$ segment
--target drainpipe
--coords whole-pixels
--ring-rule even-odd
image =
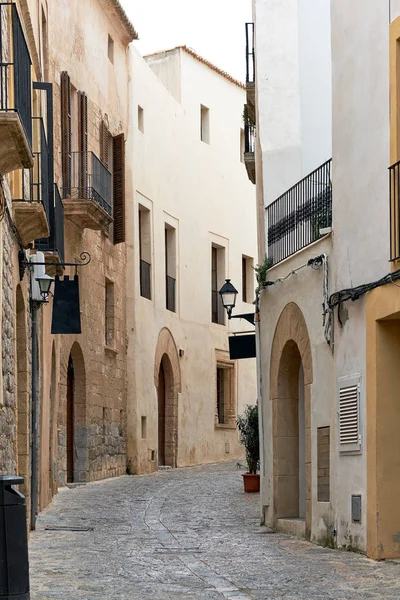
[[[32,327],[32,416],[32,421],[31,472],[31,530],[35,530],[36,526],[37,501],[38,485],[38,400],[39,378],[38,365],[39,367],[38,354],[37,314],[39,307],[35,301],[31,301]]]
[[[261,484],[262,486],[262,481],[265,476],[264,453],[264,411],[262,393],[262,370],[261,366],[262,362],[261,351],[261,333],[260,310],[260,295],[258,294],[256,299],[255,316],[256,351],[257,388],[259,424],[260,442],[260,466]],[[264,524],[264,510],[261,504],[261,524]],[[262,499],[262,492],[261,494],[261,501]]]

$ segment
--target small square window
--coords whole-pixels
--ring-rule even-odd
[[[142,107],[138,105],[138,128],[143,134],[144,132],[144,111]]]
[[[114,40],[110,37],[112,36],[108,35],[108,57],[111,63],[114,63]]]

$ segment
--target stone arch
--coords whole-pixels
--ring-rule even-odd
[[[157,389],[158,405],[158,459],[159,465],[163,464],[173,467],[177,467],[178,423],[178,396],[181,390],[181,377],[178,353],[174,339],[169,329],[163,328],[159,335],[156,351],[154,367],[154,383]]]
[[[273,431],[273,475],[274,489],[273,500],[274,504],[273,513],[275,526],[282,519],[304,519],[304,536],[309,539],[311,534],[311,513],[312,509],[311,492],[311,388],[313,377],[311,346],[305,319],[299,307],[294,303],[289,303],[282,311],[277,324],[272,345],[270,369],[270,397],[272,401]]]
[[[62,475],[60,479],[61,483],[75,483],[88,481],[89,471],[89,462],[87,416],[86,387],[86,372],[83,352],[78,342],[74,342],[63,364],[63,379],[66,391],[59,424],[61,444],[63,448],[59,447],[59,453],[61,457],[61,469]]]
[[[21,492],[26,496],[26,503],[28,514],[30,509],[30,432],[31,428],[30,393],[30,383],[28,359],[28,334],[26,307],[21,287],[19,284],[16,289],[16,366],[17,370],[16,385],[16,415],[17,427],[16,444],[17,474],[24,477],[24,486],[21,486]]]

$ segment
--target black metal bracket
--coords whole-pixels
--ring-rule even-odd
[[[255,313],[245,313],[247,314],[231,315],[230,314],[229,319],[240,318],[244,319],[250,323],[250,324],[255,325]]]
[[[52,265],[59,266],[63,268],[68,267],[75,267],[76,271],[78,267],[87,266],[91,261],[91,255],[85,251],[80,254],[81,263],[74,263],[53,261],[43,262],[35,262],[27,261],[25,253],[22,249],[19,252],[19,268],[20,280],[22,280],[24,276],[26,269],[35,265],[48,266]]]

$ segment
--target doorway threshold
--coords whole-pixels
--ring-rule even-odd
[[[277,520],[277,531],[283,533],[301,538],[305,538],[305,519],[301,518],[281,518]]]

